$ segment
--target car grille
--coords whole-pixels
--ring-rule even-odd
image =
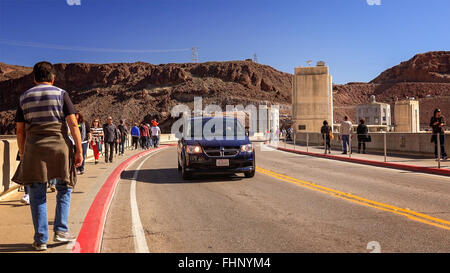
[[[206,155],[210,157],[231,157],[235,156],[239,153],[240,147],[241,146],[233,146],[229,147],[203,147],[203,149]]]

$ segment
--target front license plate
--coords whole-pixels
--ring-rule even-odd
[[[229,166],[229,159],[217,159],[216,162],[216,166]]]

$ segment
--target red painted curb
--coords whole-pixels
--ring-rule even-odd
[[[97,194],[86,215],[78,237],[72,251],[74,253],[99,253],[101,244],[105,220],[117,184],[120,179],[121,173],[132,163],[139,158],[148,154],[156,150],[164,148],[163,146],[155,149],[147,150],[132,156],[116,167],[106,180]],[[174,144],[168,144],[164,146],[174,146]]]
[[[450,170],[446,169],[442,169],[425,167],[397,163],[383,162],[370,160],[351,158],[339,156],[314,153],[301,151],[285,148],[280,147],[270,146],[271,147],[278,150],[300,154],[329,159],[355,163],[375,166],[389,168],[418,172],[433,174],[437,175],[450,176]]]

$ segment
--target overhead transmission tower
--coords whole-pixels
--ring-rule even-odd
[[[198,47],[195,46],[191,48],[192,56],[192,62],[194,63],[198,63],[199,59],[198,58]]]
[[[254,53],[253,58],[253,62],[258,63],[258,58],[256,53]]]

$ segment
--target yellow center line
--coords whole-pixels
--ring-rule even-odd
[[[278,179],[287,182],[291,183],[316,191],[336,197],[352,202],[362,205],[378,209],[400,215],[404,216],[412,220],[445,229],[450,231],[450,221],[434,217],[407,209],[405,209],[390,205],[368,199],[351,194],[336,190],[298,179],[274,172],[260,167],[256,167],[256,171],[261,173]]]

